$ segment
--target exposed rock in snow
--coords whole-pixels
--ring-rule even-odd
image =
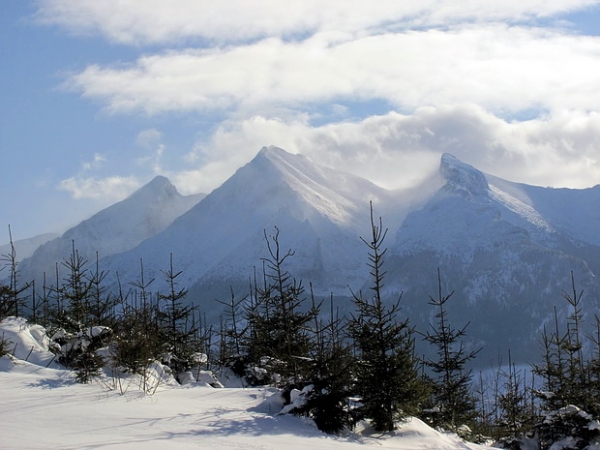
[[[459,160],[451,154],[445,153],[441,156],[440,172],[447,181],[446,190],[463,193],[465,195],[488,195],[489,186],[486,178],[483,173],[471,166]]]

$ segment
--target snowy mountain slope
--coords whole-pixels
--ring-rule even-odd
[[[448,154],[444,154],[441,159],[440,172],[446,181],[445,185],[420,209],[407,217],[401,228],[397,233],[395,246],[404,250],[415,247],[420,249],[431,248],[449,254],[459,255],[467,263],[477,249],[490,248],[497,239],[504,240],[509,229],[518,234],[524,234],[533,239],[545,241],[559,239],[560,235],[541,213],[515,196],[490,184],[483,173]]]
[[[246,295],[250,279],[262,269],[262,258],[268,257],[264,234],[273,235],[279,228],[281,252],[294,251],[284,266],[293,276],[313,285],[317,296],[349,297],[350,289],[368,291],[367,249],[360,237],[369,237],[369,201],[373,200],[376,217],[381,216],[388,232],[385,288],[391,300],[403,292],[404,309],[422,330],[435,318],[426,300],[437,292],[437,267],[441,270],[444,294],[455,290],[451,314],[461,323],[478,323],[468,331],[473,344],[487,346],[489,354],[511,348],[516,359],[518,355],[517,346],[537,355],[537,340],[541,327],[551,319],[555,305],[561,315],[568,314],[561,293],[570,289],[570,271],[574,273],[578,289],[584,289],[586,309],[592,316],[599,306],[600,233],[600,186],[579,190],[543,188],[514,183],[484,173],[448,154],[442,154],[439,173],[419,186],[401,192],[385,190],[364,179],[321,166],[300,155],[292,155],[276,147],[266,147],[221,186],[177,217],[179,210],[171,205],[182,203],[163,178],[150,187],[131,204],[111,207],[111,215],[101,213],[62,236],[62,256],[57,258],[58,251],[48,252],[47,267],[70,254],[70,239],[76,239],[78,248],[110,255],[101,260],[101,269],[119,273],[123,287],[140,278],[140,259],[143,263],[145,280],[155,279],[149,290],[161,290],[172,253],[175,270],[184,272],[176,281],[190,290],[188,297],[215,321],[222,312],[214,298],[228,299],[230,285],[236,288],[236,296]],[[160,225],[148,230],[146,222]]]
[[[45,233],[40,235],[25,239],[14,241],[14,245],[17,258],[18,261],[22,261],[23,259],[31,256],[38,247],[59,236],[57,233]],[[0,246],[0,256],[10,255],[11,251],[11,245],[10,243]]]
[[[201,199],[203,195],[181,196],[167,178],[158,176],[124,200],[101,211],[67,231],[63,235],[48,242],[37,249],[30,258],[23,260],[20,266],[21,276],[26,280],[40,278],[44,272],[52,279],[55,273],[55,266],[69,258],[74,244],[80,256],[92,263],[96,260],[96,251],[101,257],[128,250],[141,242],[166,228],[172,221],[190,208]]]
[[[129,270],[142,258],[146,267],[155,269],[148,276],[159,275],[158,269],[165,269],[172,253],[177,268],[185,270],[181,280],[189,286],[200,281],[200,285],[221,284],[228,291],[228,284],[222,280],[242,282],[246,288],[256,266],[261,266],[261,258],[267,256],[264,233],[273,235],[276,227],[280,230],[281,251],[294,250],[295,254],[290,260],[289,271],[301,278],[309,277],[315,284],[326,283],[326,292],[333,288],[348,290],[348,284],[356,286],[366,273],[363,261],[364,248],[358,237],[368,232],[369,201],[373,200],[378,211],[396,218],[398,224],[409,202],[401,202],[402,208],[392,208],[400,194],[383,189],[361,178],[321,166],[300,155],[293,155],[275,147],[264,147],[252,161],[240,169],[229,179],[161,233],[128,252],[107,259],[105,264],[115,268],[127,280],[137,277],[139,272]]]
[[[469,321],[478,324],[470,330],[470,336],[477,345],[492,347],[491,353],[512,348],[518,357],[535,355],[541,326],[550,322],[554,306],[558,308],[561,315],[567,315],[566,303],[561,297],[562,292],[570,290],[570,271],[574,272],[578,288],[585,290],[589,322],[599,305],[597,272],[599,268],[600,250],[589,230],[600,229],[600,221],[596,212],[600,204],[597,189],[570,192],[519,185],[487,175],[445,153],[441,158],[440,172],[447,182],[422,208],[408,215],[396,234],[396,241],[390,250],[388,289],[395,292],[404,291],[407,309],[420,327],[428,327],[433,311],[425,306],[430,295],[437,296],[437,267],[442,273],[444,295],[454,291],[454,301],[450,303],[454,317],[463,325]],[[572,210],[579,210],[589,223],[584,226],[564,219]],[[572,202],[565,201],[568,195],[572,195]]]
[[[551,223],[553,227],[576,240],[600,246],[600,184],[588,189],[546,188],[509,182],[496,177],[487,175],[492,186],[533,209]]]

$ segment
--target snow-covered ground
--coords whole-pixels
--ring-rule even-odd
[[[38,327],[30,327],[21,319],[9,318],[0,323],[0,335],[12,342],[11,349],[18,357],[4,356],[0,361],[0,449],[199,449],[305,449],[320,450],[377,448],[410,450],[429,449],[484,449],[488,447],[463,442],[457,436],[439,433],[416,418],[404,424],[393,434],[373,434],[368,428],[338,436],[327,435],[318,431],[310,419],[278,414],[281,408],[276,390],[269,388],[213,388],[205,384],[180,385],[167,379],[160,382],[152,394],[145,393],[138,385],[140,379],[122,379],[120,384],[111,377],[98,378],[92,384],[78,384],[70,371],[51,367],[55,364],[48,358],[43,335]]]

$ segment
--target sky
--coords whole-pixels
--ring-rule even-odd
[[[182,194],[210,193],[267,144],[309,156],[313,161],[363,176],[382,186],[395,189],[415,185],[438,168],[440,155],[446,151],[479,169],[513,181],[543,186],[586,188],[600,183],[600,0],[370,0],[304,0],[300,1],[246,0],[102,0],[5,0],[0,8],[0,227],[0,243],[8,242],[8,225],[15,240],[47,232],[61,232],[131,193],[158,175],[168,176]]]

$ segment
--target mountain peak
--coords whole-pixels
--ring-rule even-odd
[[[176,191],[175,187],[167,177],[160,175],[158,175],[139,190],[151,190],[155,192],[167,190],[168,191]]]
[[[320,169],[308,158],[300,154],[294,154],[276,146],[270,145],[262,148],[255,157],[248,165],[254,169],[260,171],[263,179],[280,180],[285,180],[288,184],[301,179],[303,183],[310,179],[316,178],[320,180],[322,176]]]
[[[290,162],[304,157],[301,155],[291,153],[279,147],[273,145],[269,145],[262,148],[257,154],[256,159],[264,159],[268,160],[272,162]]]
[[[458,192],[462,194],[479,195],[487,195],[489,188],[488,182],[486,177],[483,173],[472,166],[463,162],[454,156],[448,153],[444,153],[441,158],[440,173],[446,180],[446,189],[454,192]]]
[[[169,185],[171,184],[170,180],[166,177],[161,175],[157,175],[146,185]]]
[[[69,257],[74,241],[81,257],[90,261],[94,260],[96,253],[104,257],[132,249],[145,240],[161,232],[177,218],[187,211],[198,201],[196,196],[181,196],[173,184],[165,176],[157,176],[123,200],[106,208],[66,231],[63,235],[40,246],[30,257],[25,259],[20,267],[25,279],[38,279],[42,273],[52,273],[57,262]]]
[[[258,154],[261,155],[266,156],[270,156],[285,155],[290,154],[290,153],[283,149],[279,147],[272,145],[268,145],[270,146],[266,146],[262,147]]]
[[[167,198],[179,197],[179,194],[175,186],[171,183],[169,179],[160,175],[154,178],[149,182],[140,188],[123,201],[127,203],[133,202],[136,203],[141,201],[146,202],[154,199],[166,197]]]

